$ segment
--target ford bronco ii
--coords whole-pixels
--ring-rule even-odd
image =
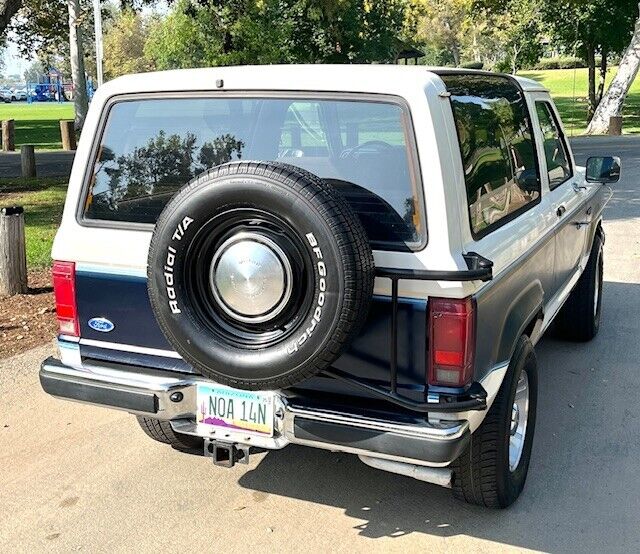
[[[134,414],[149,437],[180,450],[200,450],[221,467],[247,462],[255,450],[280,449],[291,443],[355,454],[367,465],[450,487],[458,498],[488,507],[507,507],[518,497],[526,481],[536,420],[538,377],[534,346],[550,325],[565,338],[584,342],[597,335],[601,310],[604,237],[601,214],[620,171],[618,158],[590,158],[585,169],[576,166],[550,94],[537,82],[498,74],[451,69],[387,66],[273,66],[204,69],[126,76],[103,85],[93,99],[75,159],[62,222],[53,247],[53,277],[59,327],[59,357],[44,360],[39,376],[44,390],[54,396],[124,410]]]

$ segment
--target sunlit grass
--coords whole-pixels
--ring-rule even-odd
[[[562,118],[567,133],[572,136],[582,134],[586,131],[587,125],[586,121],[588,105],[588,69],[584,68],[565,69],[538,71],[522,71],[518,75],[539,81],[550,90]],[[640,133],[640,79],[636,79],[632,85],[623,110],[623,134]],[[608,69],[605,90],[615,75],[618,67],[613,67]]]
[[[25,102],[14,102],[10,103],[0,103],[0,120],[15,119],[16,135],[15,139],[17,148],[24,143],[34,145],[36,149],[58,149],[62,148],[59,121],[62,120],[69,120],[74,118],[74,110],[73,103],[69,102],[60,103],[56,102],[36,103],[29,104]]]
[[[55,234],[60,223],[68,183],[60,179],[37,179],[0,179],[0,206],[7,206],[11,205],[22,206],[25,210],[25,225],[27,260],[29,268],[48,267],[51,262],[51,248]]]

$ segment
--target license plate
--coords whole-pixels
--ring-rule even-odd
[[[247,432],[269,437],[273,436],[274,418],[274,392],[255,392],[235,389],[221,385],[213,384],[197,384],[197,424],[207,427],[209,431],[218,429],[230,432]]]

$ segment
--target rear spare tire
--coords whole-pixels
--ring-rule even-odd
[[[204,375],[222,384],[252,390],[282,388],[295,384],[327,368],[354,338],[366,316],[373,290],[374,262],[365,232],[357,217],[337,191],[321,179],[299,168],[272,162],[232,162],[203,173],[178,192],[161,213],[152,238],[148,262],[148,288],[151,304],[163,333],[178,353]]]

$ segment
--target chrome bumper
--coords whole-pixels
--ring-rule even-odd
[[[55,397],[123,410],[131,413],[170,421],[176,431],[221,441],[270,449],[279,449],[289,444],[297,444],[371,457],[435,467],[447,466],[459,455],[468,443],[470,436],[470,421],[459,419],[428,421],[424,418],[412,421],[371,418],[341,410],[327,409],[307,406],[298,398],[290,399],[278,394],[274,437],[265,438],[224,430],[205,435],[199,432],[195,423],[197,382],[203,382],[204,378],[161,371],[154,371],[113,364],[95,364],[84,361],[73,368],[52,357],[41,363],[40,380],[44,390]]]

